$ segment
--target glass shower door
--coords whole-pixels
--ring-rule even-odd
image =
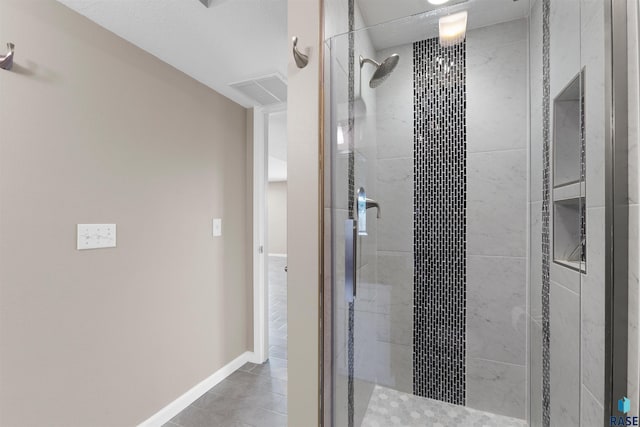
[[[328,40],[330,140],[326,161],[328,175],[326,204],[331,256],[331,385],[332,422],[334,426],[415,425],[474,425],[475,421],[492,426],[526,426],[527,400],[527,133],[528,129],[527,18],[522,18],[467,31],[467,36],[443,42],[438,38],[440,18],[465,12],[465,3],[336,36]],[[356,29],[364,24],[356,13]]]

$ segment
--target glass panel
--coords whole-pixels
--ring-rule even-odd
[[[485,7],[467,2],[367,28],[368,21],[381,22],[381,2],[362,1],[355,4],[354,27],[361,30],[328,39],[330,70],[327,80],[330,88],[330,205],[333,313],[332,320],[332,418],[335,426],[386,425],[464,425],[525,426],[528,412],[528,299],[529,207],[528,175],[529,153],[529,3],[524,1]],[[468,11],[466,37],[450,37],[450,43],[439,40],[440,18]],[[356,292],[352,302],[345,261],[353,247],[348,235],[354,236]],[[579,366],[580,356],[573,354],[573,366]]]

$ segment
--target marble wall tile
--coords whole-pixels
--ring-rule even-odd
[[[378,318],[377,333],[377,337],[380,342],[383,342],[409,346],[413,345],[413,328],[409,327],[413,324],[413,306],[396,306],[391,309],[389,313],[385,314],[381,314]]]
[[[413,391],[413,359],[411,346],[380,342],[376,349],[376,353],[370,353],[368,358],[361,363],[363,366],[358,367],[356,374],[358,378],[362,378],[362,373],[366,372],[366,380],[381,385],[410,393]]]
[[[550,316],[551,398],[551,425],[566,425],[575,426],[579,425],[580,371],[579,361],[580,343],[580,298],[577,294],[551,281],[550,292]]]
[[[529,287],[529,312],[531,317],[540,322],[542,318],[542,225],[542,202],[530,203],[530,231],[529,272],[530,276]]]
[[[530,150],[529,165],[530,175],[529,179],[530,191],[530,202],[541,202],[543,198],[543,192],[542,188],[543,180],[542,176],[543,168],[543,142],[542,113],[541,106],[535,105],[531,108]]]
[[[581,401],[580,426],[601,426],[604,418],[604,409],[602,404],[598,402],[587,388],[582,386]]]
[[[605,169],[604,160],[605,146],[603,142],[605,138],[605,85],[604,28],[604,7],[598,7],[597,11],[589,18],[584,20],[582,26],[582,45],[581,52],[583,65],[585,69],[584,89],[585,93],[585,132],[586,154],[586,175],[587,207],[597,207],[604,206],[605,186]]]
[[[529,370],[529,386],[530,410],[529,427],[542,427],[542,372],[542,325],[530,318],[530,347]]]
[[[485,50],[497,44],[507,44],[511,42],[527,42],[528,38],[528,24],[526,19],[517,19],[506,22],[474,29],[468,32],[468,38],[467,43],[474,43],[471,45],[467,44],[475,50]]]
[[[485,359],[520,365],[526,365],[526,287],[522,284],[526,283],[526,258],[520,258],[469,256],[467,262],[467,357]]]
[[[530,110],[529,142],[530,148],[529,169],[530,201],[535,202],[542,201],[542,1],[536,0],[531,9],[529,32],[529,59],[530,97],[531,101]]]
[[[520,257],[526,256],[527,233],[527,195],[525,190],[527,185],[526,149],[517,150],[475,153],[468,153],[467,168],[468,172],[467,209],[467,253],[471,255],[494,255]]]
[[[581,304],[582,308],[582,381],[601,405],[604,403],[604,369],[605,313],[605,281],[604,266],[605,252],[604,248],[605,234],[604,224],[605,208],[592,208],[587,210],[587,230],[588,234],[587,249],[587,273],[582,278]]]
[[[327,39],[336,35],[344,33],[348,31],[348,11],[347,2],[336,0],[327,0],[324,2],[325,30],[325,36]]]
[[[480,359],[469,359],[467,370],[467,387],[468,391],[467,406],[492,413],[523,419],[525,417],[526,371],[526,366],[515,365]]]
[[[413,347],[404,345],[390,344],[390,350],[391,354],[390,363],[390,370],[394,381],[391,385],[394,389],[408,393],[413,393]]]
[[[377,255],[378,265],[378,283],[384,287],[389,287],[398,291],[390,292],[390,296],[389,304],[413,304],[413,289],[414,261],[413,252],[387,252],[379,251]]]
[[[602,405],[604,401],[605,327],[604,286],[602,282],[598,282],[589,276],[585,276],[583,280],[582,303],[582,329],[581,327],[582,368],[581,372],[583,385],[589,389],[598,402]]]
[[[579,0],[563,0],[551,2],[550,17],[550,32],[552,35],[552,41],[550,45],[551,71],[551,99],[555,98],[562,89],[579,73],[581,68],[580,57],[580,25]]]
[[[413,89],[413,48],[412,43],[377,52],[378,59],[383,59],[394,53],[400,55],[399,63],[391,76],[380,86],[376,89],[377,111],[377,133],[378,159],[405,158],[413,159],[414,134]]]
[[[378,198],[381,208],[381,217],[378,221],[378,251],[413,251],[413,159],[380,159],[378,163],[377,186]]]
[[[528,136],[527,132],[528,110],[526,102],[528,89],[527,74],[527,61],[526,20],[518,20],[481,29],[470,31],[467,38],[467,119],[468,139],[467,144],[469,153],[475,152],[521,148],[526,148]],[[512,33],[518,37],[511,38]],[[488,99],[491,105],[488,109]],[[521,167],[527,168],[524,163]]]
[[[382,341],[409,346],[413,345],[413,253],[378,252],[378,271],[377,312],[384,314],[379,318],[378,339]]]
[[[552,261],[550,264],[550,279],[555,282],[563,286],[576,293],[580,293],[580,273],[564,266],[556,263]]]

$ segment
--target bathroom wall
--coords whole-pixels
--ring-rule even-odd
[[[246,195],[247,110],[52,0],[0,0],[0,40],[17,43],[16,63],[13,72],[0,71],[0,119],[3,128],[0,143],[0,353],[0,424],[4,426],[94,426],[137,425],[250,348],[252,337],[250,285],[247,274],[246,213],[252,210]],[[117,223],[118,248],[77,252],[76,248],[76,223]],[[211,237],[211,219],[223,218],[223,238]]]
[[[390,332],[383,339],[388,343],[390,358],[387,366],[389,381],[386,386],[408,393],[413,393],[413,346],[414,256],[413,252],[414,236],[413,223],[414,189],[414,161],[413,156],[414,136],[413,113],[413,44],[408,44],[376,52],[378,58],[385,58],[394,53],[401,56],[396,70],[376,91],[376,98],[378,114],[376,128],[378,148],[377,152],[378,166],[377,172],[378,200],[382,208],[382,215],[379,221],[377,250],[378,272],[378,297],[380,306],[388,325],[385,329]]]
[[[527,163],[528,140],[527,71],[528,21],[522,19],[469,31],[467,38],[467,152],[467,169],[468,177],[467,202],[467,406],[486,411],[525,419],[527,346],[526,331],[527,255]]]
[[[531,253],[530,273],[531,287],[530,299],[531,359],[531,402],[530,425],[535,426],[544,425],[544,417],[548,415],[550,424],[601,425],[604,415],[604,274],[605,270],[604,261],[604,205],[605,103],[605,3],[591,0],[537,0],[532,3],[530,35],[531,39],[531,173],[530,177]],[[543,287],[542,241],[545,231],[542,218],[544,196],[543,181],[545,167],[551,184],[553,180],[553,100],[578,73],[584,68],[586,179],[586,273],[582,274],[550,261],[549,268],[549,304],[542,303]],[[548,50],[544,49],[544,1],[548,4],[548,34],[550,42]],[[549,325],[548,364],[544,360],[544,325],[547,321]],[[545,163],[544,136],[545,123],[548,127],[551,149]],[[553,248],[553,225],[555,218],[551,214],[548,240]],[[546,124],[543,112],[544,102],[548,102],[550,120]],[[543,78],[545,55],[548,60],[548,80]],[[544,100],[543,89],[546,85],[550,99]],[[544,382],[549,383],[548,396],[545,391]],[[550,403],[546,410],[543,402],[546,398]]]
[[[466,159],[468,178],[466,223],[468,244],[466,260],[466,337],[466,370],[465,383],[467,404],[478,409],[524,418],[526,397],[526,367],[527,203],[527,20],[520,20],[469,31],[466,41],[467,139]],[[413,60],[413,44],[378,51],[377,58],[383,58],[397,52],[401,59],[395,72],[376,90],[378,159],[378,199],[383,209],[378,229],[378,299],[389,316],[389,343],[393,355],[387,368],[393,379],[387,386],[412,393],[414,380],[413,353],[414,316],[414,231],[412,226],[414,205],[414,142]],[[435,169],[423,173],[440,173]]]

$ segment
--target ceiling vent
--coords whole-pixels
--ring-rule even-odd
[[[265,106],[283,103],[287,101],[287,85],[283,78],[278,74],[274,74],[231,84],[230,86],[243,94],[252,100],[256,105]]]

